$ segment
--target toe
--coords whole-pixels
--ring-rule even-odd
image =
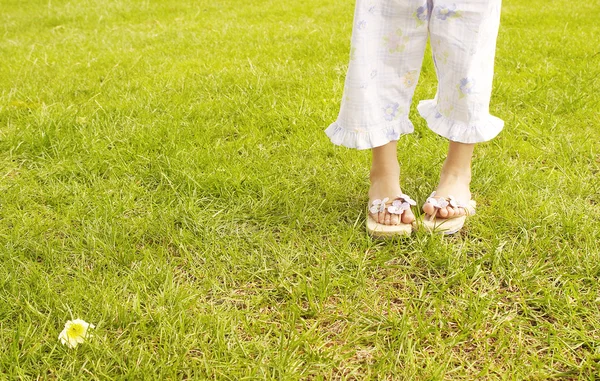
[[[438,213],[439,217],[446,218],[448,215],[448,210],[446,208],[443,208],[439,209]]]
[[[422,208],[423,212],[429,215],[434,215],[435,213],[435,209],[433,205],[430,203],[428,202],[424,204]]]
[[[383,224],[385,220],[385,212],[380,212],[379,211],[378,216],[377,222],[381,224]]]
[[[400,216],[396,214],[392,214],[390,218],[390,221],[391,225],[398,225],[400,221]]]
[[[453,207],[449,206],[446,209],[448,214],[448,218],[454,217],[455,213],[455,211]]]
[[[412,223],[415,219],[413,212],[409,209],[405,211],[404,212],[401,219],[403,223],[407,224]]]
[[[387,214],[386,212],[384,221],[385,225],[390,225],[390,222],[391,216],[388,212]]]

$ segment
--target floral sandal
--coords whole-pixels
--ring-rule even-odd
[[[454,197],[450,195],[446,198],[439,197],[435,197],[435,190],[425,202],[432,204],[436,210],[433,216],[427,214],[423,217],[422,224],[425,229],[431,232],[439,232],[448,235],[458,232],[463,226],[467,217],[476,213],[476,203],[474,200],[470,200],[467,204],[459,203]],[[437,215],[438,210],[446,207],[451,206],[454,208],[463,208],[465,211],[465,215],[447,218],[439,217]]]
[[[410,235],[413,229],[413,223],[404,223],[401,221],[396,225],[392,225],[380,224],[373,218],[372,214],[386,211],[391,214],[395,214],[401,217],[405,210],[409,210],[411,206],[417,205],[415,201],[405,194],[400,194],[395,199],[390,201],[389,198],[379,199],[374,200],[369,207],[369,213],[366,224],[366,229],[371,236],[378,238],[382,238],[403,235]]]

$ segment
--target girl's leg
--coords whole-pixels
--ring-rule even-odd
[[[369,192],[370,203],[376,199],[396,198],[400,192],[399,179],[400,171],[396,154],[396,143],[401,135],[411,133],[414,129],[408,117],[409,109],[421,66],[427,39],[427,25],[431,8],[426,0],[357,0],[353,25],[351,54],[339,116],[335,122],[327,128],[326,133],[333,143],[356,149],[373,149],[373,159],[370,177],[371,185]],[[379,223],[398,224],[401,219],[386,212],[371,216]],[[415,219],[411,211],[403,213],[402,222],[408,223]]]
[[[448,154],[442,169],[439,183],[436,189],[436,195],[443,197],[451,195],[455,197],[460,201],[465,203],[471,199],[470,187],[471,175],[471,160],[475,144],[467,144],[451,141],[449,145]],[[438,210],[438,216],[443,218],[460,216],[466,213],[463,208],[454,208],[449,206]],[[424,212],[432,216],[435,212],[435,207],[429,203],[425,203],[423,207]]]
[[[370,173],[371,186],[369,192],[369,196],[370,202],[376,199],[380,199],[384,197],[388,197],[392,199],[402,193],[399,183],[400,167],[397,158],[397,141],[393,141],[385,145],[378,147],[372,149],[372,165]],[[382,212],[372,216],[378,223],[390,225],[397,225],[400,221],[404,223],[412,223],[415,219],[413,212],[409,208],[400,216],[396,214],[391,214],[387,212]]]
[[[442,170],[439,184],[436,190],[436,196],[445,197],[452,195],[460,202],[466,204],[470,199],[471,159],[475,143],[487,141],[496,136],[503,129],[503,121],[489,114],[489,105],[492,88],[494,60],[500,17],[501,0],[481,0],[459,1],[448,3],[438,0],[434,0],[429,26],[432,50],[438,79],[438,89],[434,99],[420,102],[418,109],[420,113],[427,121],[429,128],[440,135],[450,140],[448,155]],[[465,209],[448,207],[437,211],[438,216],[442,218],[465,214]],[[426,203],[423,208],[424,212],[431,215],[436,212],[434,206]]]

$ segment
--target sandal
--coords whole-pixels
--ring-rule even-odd
[[[395,236],[410,235],[413,229],[413,223],[404,223],[401,221],[396,225],[391,225],[381,224],[376,221],[371,214],[387,211],[392,214],[397,214],[401,219],[401,215],[412,206],[416,205],[415,201],[405,194],[400,194],[395,199],[390,201],[389,198],[379,199],[374,200],[369,207],[369,212],[366,224],[367,233],[376,238],[382,238]]]
[[[435,190],[425,202],[432,204],[436,210],[435,214],[432,216],[427,214],[423,217],[422,224],[427,231],[432,232],[439,232],[446,235],[450,235],[455,233],[462,229],[467,217],[475,214],[476,203],[474,200],[470,200],[467,204],[459,203],[454,197],[450,195],[446,198],[439,197],[435,198]],[[439,209],[447,207],[449,205],[455,208],[463,208],[465,211],[465,215],[454,217],[445,218],[436,216]]]

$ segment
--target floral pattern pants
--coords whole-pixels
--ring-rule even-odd
[[[500,17],[501,0],[356,0],[350,57],[339,117],[324,131],[334,144],[359,149],[373,148],[398,139],[400,135],[413,132],[414,128],[408,117],[409,110],[421,67],[427,40],[429,35],[438,82],[437,92],[434,99],[421,101],[417,108],[431,130],[453,142],[476,143],[490,140],[502,130],[504,121],[489,114],[489,105],[492,88],[494,60]]]

